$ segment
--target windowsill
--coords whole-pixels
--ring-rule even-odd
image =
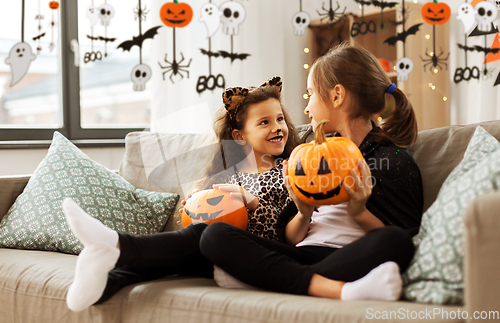
[[[125,139],[90,139],[88,140],[72,140],[71,142],[80,148],[96,148],[119,147],[125,147]],[[52,141],[50,140],[34,140],[30,141],[0,141],[0,150],[3,149],[44,149],[49,148]]]

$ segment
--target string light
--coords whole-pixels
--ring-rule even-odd
[[[418,0],[416,0],[412,1],[416,4],[418,3]]]
[[[425,37],[428,41],[430,39],[430,35],[428,34],[426,34]]]
[[[430,52],[429,54],[431,57],[434,56],[434,52]]]
[[[305,49],[304,47],[304,52],[307,53],[311,52],[310,51],[310,49],[306,47]]]
[[[436,68],[432,71],[436,74],[438,73],[438,69]]]
[[[445,101],[446,102],[448,98],[447,97],[443,97],[443,101]]]
[[[307,93],[303,95],[303,97],[305,100],[309,99],[309,97]]]
[[[303,65],[304,69],[307,69],[305,70],[309,69],[309,65],[308,64],[305,64]]]

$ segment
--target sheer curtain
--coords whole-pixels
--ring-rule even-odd
[[[495,81],[500,72],[500,60],[483,65],[485,58],[485,54],[476,51],[467,53],[459,48],[457,44],[465,45],[465,41],[466,35],[461,21],[457,19],[458,11],[458,7],[466,2],[463,0],[446,0],[447,4],[451,7],[452,15],[449,21],[450,25],[450,51],[449,70],[451,82],[451,99],[450,103],[451,108],[450,115],[452,124],[467,124],[491,120],[495,120],[500,119],[500,85],[494,86]],[[463,80],[457,84],[453,81],[456,67],[465,68],[466,54],[467,56],[467,66],[470,68],[477,66],[482,75],[478,79],[472,79],[468,81]],[[467,46],[471,47],[476,45],[491,48],[496,34],[486,35],[486,42],[485,36],[467,37]],[[488,73],[484,76],[484,68],[488,68]],[[498,18],[495,24],[499,24]]]
[[[295,36],[291,18],[300,10],[299,1],[281,0],[266,1],[260,0],[239,0],[234,1],[244,6],[246,14],[244,21],[239,26],[239,33],[233,36],[233,53],[251,54],[243,60],[218,57],[211,57],[211,75],[224,75],[225,87],[236,86],[258,86],[274,75],[283,77],[283,100],[295,124],[307,122],[302,111],[308,102],[303,97],[306,88],[307,70],[302,66],[309,61],[304,49],[307,45],[306,36]],[[180,64],[185,65],[192,60],[186,72],[182,72],[183,78],[178,75],[172,76],[174,83],[170,80],[171,72],[165,72],[165,81],[162,74],[167,70],[159,68],[159,63],[166,67],[165,56],[171,62],[173,57],[173,28],[162,27],[152,44],[150,65],[154,69],[151,84],[153,91],[152,114],[152,128],[161,127],[161,132],[177,132],[181,127],[183,132],[206,132],[206,125],[211,126],[211,120],[207,120],[221,105],[222,86],[198,94],[197,87],[199,76],[209,77],[209,57],[202,54],[202,49],[209,51],[209,41],[205,24],[200,20],[202,6],[208,4],[208,0],[201,1],[185,0],[193,9],[194,16],[190,24],[183,28],[176,28],[176,57],[177,63],[184,55],[184,61]],[[211,38],[211,52],[222,51],[231,52],[231,36],[224,34],[221,26]],[[153,0],[152,13],[158,13],[165,0]],[[322,1],[311,1],[311,17],[316,7],[321,8]],[[163,25],[158,14],[153,14],[153,25]],[[214,0],[210,2],[219,7],[227,1],[221,0]]]

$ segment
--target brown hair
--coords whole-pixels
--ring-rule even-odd
[[[214,129],[216,135],[216,139],[219,144],[210,155],[208,160],[210,164],[206,173],[207,178],[200,184],[202,188],[211,188],[212,184],[227,182],[227,177],[235,172],[223,172],[242,161],[246,156],[243,147],[235,142],[232,135],[233,129],[243,130],[248,112],[248,108],[252,105],[273,98],[279,101],[288,129],[288,138],[283,153],[275,157],[284,159],[289,157],[292,151],[298,143],[298,135],[292,122],[281,101],[281,97],[280,92],[276,86],[263,86],[265,87],[251,88],[239,107],[234,121],[232,120],[224,107],[219,108],[215,116]],[[218,157],[222,155],[222,160]]]
[[[319,97],[327,106],[331,106],[330,90],[334,88],[336,84],[341,84],[351,95],[355,103],[349,118],[354,119],[360,117],[373,119],[374,115],[383,111],[386,106],[386,99],[387,91],[392,83],[376,58],[369,52],[363,48],[351,46],[345,43],[329,50],[327,54],[317,59],[314,63],[311,70],[313,82]],[[377,141],[387,141],[401,147],[408,147],[415,143],[418,131],[415,113],[410,102],[400,89],[396,88],[392,94],[396,104],[389,116],[385,119],[381,127],[383,131],[378,134]]]

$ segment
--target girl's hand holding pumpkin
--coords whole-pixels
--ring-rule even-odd
[[[193,190],[190,194],[189,192],[185,198],[187,199],[181,201],[181,203],[184,207],[185,205],[187,200],[194,194],[200,191],[197,189],[193,189]],[[182,209],[179,210],[179,211],[180,212]]]
[[[291,187],[288,175],[288,161],[284,161],[283,168],[282,172],[285,183],[285,185],[288,191],[290,196],[296,205],[300,213],[305,216],[310,218],[311,217],[314,210],[315,210],[316,206],[312,205],[309,205],[301,201],[297,196]]]
[[[344,186],[346,190],[350,197],[350,199],[347,205],[347,211],[349,215],[353,218],[355,218],[361,214],[366,211],[366,203],[371,195],[373,185],[372,180],[371,172],[368,165],[364,159],[360,159],[358,162],[358,167],[360,171],[360,176],[356,173],[354,169],[350,169],[350,173],[354,181],[355,191],[352,186],[346,185]]]
[[[242,200],[245,205],[249,210],[253,212],[258,207],[259,203],[258,198],[253,195],[242,187],[237,185],[231,184],[214,184],[212,188],[217,189],[231,193],[231,195]]]

